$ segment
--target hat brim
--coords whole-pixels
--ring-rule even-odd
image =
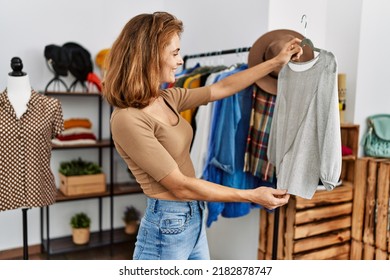
[[[280,40],[285,40],[287,36],[291,37],[292,36],[301,39],[305,38],[303,35],[295,31],[287,29],[278,29],[266,33],[256,40],[252,46],[249,52],[248,57],[248,68],[252,67],[265,61],[265,53],[268,47],[272,42]],[[258,80],[254,83],[264,91],[271,94],[276,95],[277,93],[277,77],[273,76],[269,74],[261,79]],[[308,61],[314,58],[314,52],[307,46],[303,47],[304,51],[300,58],[300,61]]]

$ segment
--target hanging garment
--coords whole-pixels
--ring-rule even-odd
[[[316,191],[319,178],[327,190],[332,190],[336,185],[340,177],[342,160],[341,153],[341,144],[340,125],[338,105],[337,78],[337,63],[333,53],[321,50],[314,65],[304,71],[293,71],[288,64],[283,67],[279,74],[278,83],[278,90],[274,115],[271,128],[268,150],[269,161],[276,166],[277,188],[282,189],[287,189],[289,193],[310,200]]]
[[[40,207],[49,205],[54,203],[57,191],[54,178],[50,166],[50,160],[52,147],[51,139],[62,132],[63,128],[63,119],[62,110],[60,102],[56,99],[45,96],[33,91],[30,99],[27,105],[27,111],[18,119],[12,106],[9,101],[7,92],[0,93],[0,144],[1,148],[0,155],[0,211],[14,209],[22,207]]]
[[[210,138],[207,160],[203,174],[203,179],[226,186],[238,189],[251,189],[258,186],[260,179],[250,174],[243,171],[245,147],[248,132],[249,128],[250,108],[252,100],[251,95],[253,89],[249,87],[227,98],[216,101],[213,107],[213,111]],[[249,213],[252,207],[251,203],[241,203],[235,202],[231,203],[213,202],[208,202],[208,209],[207,226],[211,225],[213,221],[216,221],[219,215],[230,218],[243,216]],[[232,71],[220,74],[216,81],[220,80],[232,74],[246,69],[248,65],[244,65]]]
[[[193,75],[185,80],[184,83],[183,87],[186,88],[196,88],[200,87],[200,82],[201,74],[199,73],[194,75]],[[196,109],[197,108],[192,108],[179,113],[181,114],[181,116],[191,124],[193,115]]]
[[[249,172],[255,176],[257,176],[266,182],[273,182],[274,180],[275,168],[268,160],[267,154],[268,144],[275,104],[276,96],[265,92],[256,85],[253,85],[253,103],[250,121],[250,127],[246,146],[244,171]]]
[[[207,105],[199,107],[195,117],[196,128],[196,133],[194,133],[193,144],[191,148],[190,156],[194,166],[195,172],[195,176],[200,179],[202,176],[207,157],[209,139],[210,131],[210,127],[212,115],[214,102],[209,102]],[[218,76],[222,73],[231,70],[223,70],[223,71],[210,74],[205,82],[205,86],[213,84]]]
[[[202,67],[198,67],[193,70],[187,75],[183,76],[176,81],[175,84],[176,87],[191,88],[197,88],[204,85],[204,83],[207,79],[208,75],[209,75],[213,72],[221,70],[227,67],[223,66],[204,66]],[[193,118],[196,113],[197,107],[193,108],[184,111],[180,113],[183,118],[187,120],[191,124],[194,129],[194,125]]]

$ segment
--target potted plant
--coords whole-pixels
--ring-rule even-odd
[[[140,213],[136,208],[132,206],[128,206],[124,212],[123,218],[122,218],[125,223],[125,233],[128,234],[134,234],[138,229],[138,227],[140,219]]]
[[[59,170],[60,184],[60,189],[63,194],[68,196],[83,195],[88,194],[105,192],[106,190],[105,176],[101,169],[99,165],[95,163],[83,160],[79,157],[78,159],[65,162],[61,162]]]
[[[72,238],[74,243],[78,245],[80,245],[85,244],[89,242],[90,234],[90,227],[91,221],[88,215],[83,212],[81,212],[73,215],[71,218],[70,224],[72,228]]]

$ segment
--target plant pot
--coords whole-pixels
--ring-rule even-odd
[[[138,221],[131,221],[133,222],[126,223],[125,228],[125,233],[128,234],[133,234],[137,232],[139,223]]]
[[[72,230],[72,234],[73,242],[78,245],[82,245],[88,243],[90,238],[90,229],[88,228],[73,228]]]

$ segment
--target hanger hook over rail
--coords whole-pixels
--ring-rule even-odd
[[[301,22],[302,24],[304,19],[305,19],[304,26],[304,37],[306,37],[307,22],[307,18],[306,14],[303,14],[301,18]]]

